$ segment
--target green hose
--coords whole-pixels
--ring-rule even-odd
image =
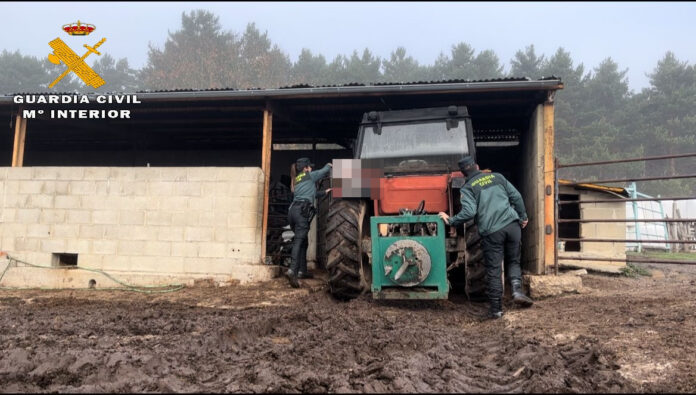
[[[178,284],[156,285],[146,286],[148,285],[139,286],[128,284],[115,278],[108,273],[102,270],[82,267],[76,267],[76,269],[99,273],[110,279],[118,284],[123,286],[125,288],[100,288],[97,290],[123,290],[149,294],[158,293],[167,293],[179,291],[186,286],[183,284]],[[13,262],[20,263],[32,267],[47,269],[59,269],[55,267],[40,266],[16,259],[7,255],[9,261],[5,268],[0,276],[0,282]],[[45,288],[15,287],[0,287],[1,290],[58,290],[63,288]],[[96,288],[70,288],[73,289],[85,289],[96,290]]]

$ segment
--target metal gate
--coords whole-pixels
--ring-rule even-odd
[[[625,262],[625,263],[638,262],[660,264],[683,264],[696,265],[696,260],[677,260],[628,257],[624,260],[612,258],[565,256],[559,256],[559,242],[571,242],[642,243],[655,243],[657,240],[633,239],[619,239],[577,238],[559,237],[559,225],[563,223],[637,223],[652,222],[671,223],[675,222],[688,223],[696,222],[696,218],[676,219],[672,218],[652,219],[607,219],[595,218],[559,219],[559,206],[563,204],[573,204],[602,203],[616,202],[616,199],[574,200],[560,201],[558,169],[634,162],[644,162],[669,159],[696,157],[696,153],[683,154],[658,156],[638,158],[567,164],[560,164],[557,159],[554,167],[555,199],[554,214],[555,226],[554,271],[558,274],[559,259],[567,260],[590,261]],[[655,177],[629,178],[583,181],[564,183],[563,186],[578,186],[584,184],[609,184],[614,183],[674,179],[696,178],[696,174],[679,175]],[[634,194],[629,198],[622,199],[626,202],[669,201],[687,200],[696,199],[696,196],[650,197],[638,197]],[[665,239],[658,242],[670,244],[678,243],[685,244],[696,244],[696,240],[685,240]]]

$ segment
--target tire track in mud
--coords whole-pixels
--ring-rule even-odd
[[[161,301],[150,302],[145,299],[104,301],[62,297],[34,299],[31,304],[20,298],[1,298],[0,323],[2,355],[0,359],[0,392],[144,392],[274,392],[632,392],[636,387],[619,373],[615,355],[605,349],[594,339],[581,336],[557,346],[546,341],[544,337],[522,334],[505,320],[491,322],[478,319],[485,307],[450,301],[428,302],[376,302],[366,297],[346,303],[338,303],[322,292],[298,298],[290,305],[241,310],[206,308]]]

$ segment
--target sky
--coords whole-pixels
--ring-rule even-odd
[[[22,54],[44,57],[51,51],[47,43],[58,36],[79,53],[83,44],[92,45],[104,36],[107,40],[100,49],[117,59],[126,57],[133,68],[142,68],[147,62],[148,45],[163,48],[168,35],[181,27],[181,13],[197,9],[209,10],[218,15],[223,29],[241,34],[251,21],[295,61],[303,48],[322,54],[330,61],[338,54],[348,54],[368,48],[377,56],[388,59],[391,52],[401,45],[421,64],[432,64],[440,53],[449,54],[452,46],[460,42],[467,42],[478,52],[491,49],[498,55],[507,73],[510,69],[509,63],[517,51],[533,43],[537,53],[550,57],[560,46],[567,50],[576,64],[583,63],[587,72],[597,67],[603,59],[611,57],[627,75],[630,89],[637,91],[650,85],[647,76],[667,51],[673,51],[679,60],[696,64],[696,3],[677,2],[373,2],[20,2],[2,2],[0,6],[0,14],[4,15],[3,31],[13,33],[0,35],[0,50],[19,50]],[[79,20],[96,26],[96,31],[86,38],[71,37],[61,31],[61,26]]]

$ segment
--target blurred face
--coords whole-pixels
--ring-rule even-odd
[[[306,166],[303,170],[303,172],[310,172],[312,171],[312,167],[310,166]]]

